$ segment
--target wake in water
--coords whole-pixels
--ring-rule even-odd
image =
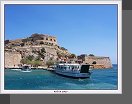
[[[12,69],[10,70],[20,71],[22,69]]]
[[[21,70],[21,72],[32,72],[30,71],[25,71]]]
[[[10,69],[14,71],[26,72],[31,72],[31,70],[27,70],[15,69]]]

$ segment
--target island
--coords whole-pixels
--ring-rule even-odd
[[[47,34],[42,34],[34,33],[29,37],[21,39],[9,40],[5,40],[4,43],[5,45],[4,49],[5,53],[4,52],[5,60],[5,69],[8,68],[18,68],[24,64],[31,65],[32,68],[47,68],[55,64],[56,63],[62,62],[62,61],[70,63],[77,63],[81,64],[85,63],[90,64],[92,69],[108,69],[112,68],[112,64],[110,58],[105,56],[96,56],[92,54],[86,55],[88,54],[82,54],[78,56],[73,53],[70,53],[67,49],[63,47],[58,45],[57,40],[57,39],[55,36]]]

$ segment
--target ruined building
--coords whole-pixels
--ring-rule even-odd
[[[39,53],[43,53],[41,51],[42,48],[45,51],[42,56],[44,55],[44,58],[40,57],[44,64],[45,63],[49,60],[51,59],[54,60],[68,60],[73,61],[79,63],[87,63],[93,65],[93,68],[100,68],[98,69],[107,68],[111,68],[112,66],[112,65],[111,61],[109,57],[104,57],[91,55],[87,55],[83,54],[79,56],[76,58],[72,58],[72,59],[69,57],[71,54],[68,50],[63,47],[58,46],[57,42],[57,38],[56,37],[44,34],[40,34],[34,33],[36,34],[33,34],[29,37],[23,39],[9,40],[5,40],[5,67],[17,67],[20,63],[21,59],[23,59],[30,55],[36,58],[41,55],[39,55]]]
[[[84,54],[79,56],[78,55],[78,60],[79,58],[82,62],[83,63],[87,63],[94,66],[92,67],[95,68],[99,69],[102,68],[100,69],[105,68],[111,68],[112,66],[112,65],[111,61],[109,57],[105,57],[101,56],[103,57],[99,56],[89,55]]]
[[[49,59],[56,60],[58,57],[58,53],[61,54],[66,55],[70,55],[70,54],[67,49],[66,49],[63,47],[61,47],[57,45],[57,41],[56,37],[44,34],[32,34],[31,36],[23,39],[9,40],[5,40],[5,67],[11,67],[18,66],[18,64],[20,64],[21,59],[23,59],[30,55],[30,56],[34,56],[32,57],[36,58],[38,57],[40,52],[41,52],[41,49],[44,49],[45,50],[43,62],[46,63],[46,61],[51,60]],[[14,61],[11,60],[13,59]]]

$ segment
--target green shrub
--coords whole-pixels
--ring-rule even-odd
[[[34,58],[34,56],[32,55],[30,55],[26,57],[28,60],[32,61]]]
[[[52,60],[48,60],[46,63],[46,64],[48,67],[54,65],[55,62]]]

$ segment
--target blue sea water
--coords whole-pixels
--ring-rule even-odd
[[[4,84],[5,90],[108,90],[114,90],[118,88],[117,83],[118,79],[117,75],[118,71],[117,65],[113,65],[113,68],[111,69],[104,69],[100,70],[96,69],[95,70],[91,70],[92,73],[90,78],[84,79],[74,79],[60,76],[52,72],[45,70],[34,70],[31,72],[27,72],[27,73],[15,70],[7,69],[5,71],[5,86]]]

